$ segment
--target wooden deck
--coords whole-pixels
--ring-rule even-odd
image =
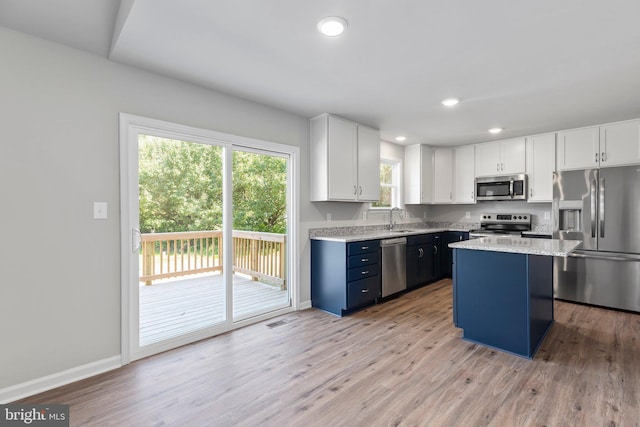
[[[140,286],[140,345],[142,346],[211,326],[224,320],[224,287],[222,274],[206,274],[193,277],[169,280],[148,286]],[[235,274],[233,289],[234,306],[233,317],[235,321],[287,306],[289,302],[288,291],[254,281],[248,277],[240,274]]]

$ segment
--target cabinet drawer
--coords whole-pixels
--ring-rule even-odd
[[[364,305],[373,303],[375,299],[380,296],[381,285],[379,276],[375,276],[368,278],[352,282],[347,285],[347,305],[348,309]]]
[[[415,235],[407,236],[407,245],[416,245],[429,244],[433,242],[434,235],[432,234],[422,234],[420,235]]]
[[[369,265],[376,264],[379,262],[379,252],[374,252],[372,253],[366,253],[358,255],[350,256],[348,259],[348,263],[347,268],[350,269],[357,268]]]
[[[379,250],[380,244],[379,240],[368,241],[356,242],[348,243],[347,250],[347,255],[349,256],[361,254],[371,252],[376,252]]]
[[[347,275],[347,281],[349,282],[354,281],[380,274],[379,273],[379,264],[374,264],[365,266],[348,270]]]

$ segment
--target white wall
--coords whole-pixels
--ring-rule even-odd
[[[3,341],[0,356],[0,389],[120,354],[119,156],[118,115],[122,112],[301,147],[301,212],[303,223],[321,216],[309,202],[308,191],[309,126],[306,118],[107,61],[101,58],[0,27],[0,50],[3,59],[0,68],[1,117],[0,168],[0,222],[3,232],[0,247],[0,335]],[[301,269],[301,301],[309,300],[308,238],[303,226],[298,243],[302,250]],[[109,219],[92,220],[93,201],[108,201]]]

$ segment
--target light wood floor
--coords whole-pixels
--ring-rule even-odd
[[[30,403],[66,403],[71,405],[71,425],[160,426],[548,426],[638,426],[640,422],[640,315],[620,312],[556,301],[556,322],[533,361],[461,341],[460,331],[452,325],[451,280],[445,280],[342,319],[313,309],[289,314],[143,360],[114,371],[23,400]]]

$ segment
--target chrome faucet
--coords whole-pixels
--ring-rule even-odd
[[[396,224],[393,220],[393,212],[395,211],[399,211],[401,210],[397,207],[393,207],[390,211],[390,219],[389,230],[393,230]]]

